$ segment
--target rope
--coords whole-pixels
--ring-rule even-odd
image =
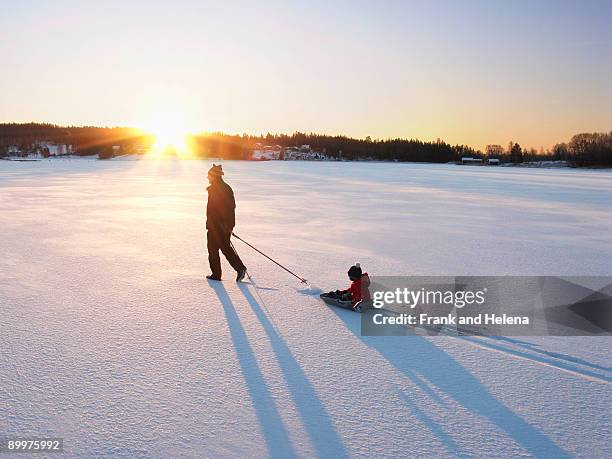
[[[248,246],[268,259],[298,279],[303,283],[308,285],[308,281],[287,268],[275,260],[241,238],[233,232],[231,234],[236,238],[244,243]]]

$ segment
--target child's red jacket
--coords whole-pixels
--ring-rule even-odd
[[[362,300],[370,300],[370,295],[369,288],[370,282],[368,274],[364,273],[361,278],[353,281],[352,282],[348,290],[351,294],[351,298],[354,304]]]

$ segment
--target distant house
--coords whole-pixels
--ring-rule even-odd
[[[287,160],[320,161],[327,161],[332,159],[323,151],[312,150],[309,145],[304,145],[300,147],[289,147],[285,149],[284,154],[284,159]]]
[[[498,165],[500,164],[500,160],[496,158],[489,158],[488,160],[488,164],[491,165]]]
[[[57,156],[69,154],[73,153],[73,148],[71,144],[60,144],[53,142],[46,141],[42,141],[37,143],[37,150],[44,155],[45,153],[49,156]]]
[[[300,152],[298,148],[296,147],[286,147],[284,151],[284,159],[287,160],[294,160],[299,158]]]
[[[254,147],[251,156],[252,160],[276,160],[280,159],[282,147],[278,146],[263,146],[257,142]]]
[[[469,164],[473,165],[482,164],[483,160],[479,158],[467,157],[462,157],[462,161],[461,159],[462,164]]]

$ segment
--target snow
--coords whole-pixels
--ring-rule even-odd
[[[358,314],[325,306],[315,293],[347,285],[346,270],[356,261],[374,275],[612,275],[612,172],[562,169],[471,168],[449,165],[307,162],[224,162],[223,167],[238,200],[236,233],[312,282],[311,290],[241,243],[234,241],[257,285],[234,283],[228,264],[224,264],[225,282],[209,285],[204,233],[205,179],[209,162],[168,160],[127,162],[70,159],[21,162],[0,161],[0,408],[0,435],[63,437],[67,457],[313,457],[420,457],[611,456],[611,338],[360,337]]]

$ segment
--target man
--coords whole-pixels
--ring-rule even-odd
[[[210,185],[207,189],[208,193],[208,199],[206,215],[207,243],[209,262],[212,273],[206,276],[209,280],[220,281],[222,274],[219,253],[219,249],[237,272],[236,282],[242,281],[246,275],[247,269],[231,245],[230,240],[232,231],[235,225],[235,201],[232,188],[221,178],[224,174],[222,166],[213,164],[212,168],[208,172],[208,178]]]

